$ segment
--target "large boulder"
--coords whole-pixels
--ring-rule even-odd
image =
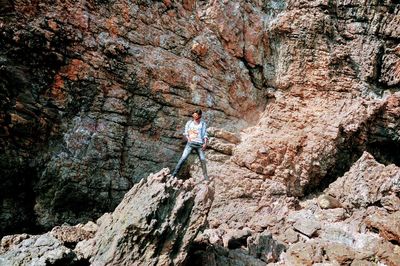
[[[97,222],[84,225],[70,226],[65,225],[56,227],[50,232],[40,235],[17,235],[7,236],[2,239],[0,253],[0,265],[81,265],[89,262],[94,265],[183,265],[187,259],[188,254],[194,239],[207,225],[207,216],[213,200],[214,190],[207,182],[201,183],[190,180],[183,182],[169,175],[169,169],[165,169],[144,179],[133,187],[125,196],[113,213],[106,213]]]
[[[196,185],[191,180],[183,182],[168,175],[169,169],[164,169],[156,174],[151,175],[134,186],[125,196],[113,213],[103,215],[98,221],[99,227],[94,237],[87,241],[80,242],[77,246],[76,251],[89,260],[94,265],[104,265],[108,264],[121,265],[167,265],[171,264],[180,265],[185,261],[190,245],[201,229],[205,228],[207,215],[213,200],[213,189],[204,183]]]
[[[35,265],[40,266],[53,265],[57,265],[57,263],[61,263],[61,265],[73,265],[79,261],[75,253],[71,249],[64,246],[62,241],[59,240],[47,233],[42,235],[26,235],[24,238],[19,235],[13,235],[2,238],[0,258],[0,265],[14,266],[19,265]]]
[[[342,205],[350,209],[365,208],[372,205],[380,204],[384,207],[388,206],[391,211],[393,205],[389,205],[391,199],[396,202],[397,194],[400,190],[400,168],[393,164],[386,166],[377,162],[371,154],[365,152],[362,156],[351,168],[347,173],[332,183],[326,191],[326,193],[332,195],[340,201]]]

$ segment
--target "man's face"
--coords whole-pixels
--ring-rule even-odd
[[[195,120],[197,120],[201,118],[201,115],[197,114],[198,113],[193,113],[192,116]]]

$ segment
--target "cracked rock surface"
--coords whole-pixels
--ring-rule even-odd
[[[214,192],[212,184],[205,183],[196,183],[192,180],[182,181],[170,176],[168,169],[164,169],[159,172],[151,175],[141,181],[132,188],[113,212],[105,214],[97,220],[96,224],[90,222],[85,225],[55,227],[52,231],[42,235],[12,235],[2,238],[0,253],[0,265],[123,265],[182,265],[186,262],[188,253],[194,239],[207,223],[206,219],[213,200]]]
[[[400,202],[398,175],[400,142],[400,5],[394,0],[329,0],[295,1],[291,0],[173,1],[127,0],[41,1],[1,1],[0,12],[0,236],[25,232],[29,236],[49,231],[57,225],[47,237],[55,248],[62,240],[60,258],[84,263],[129,262],[132,256],[139,261],[174,263],[203,262],[212,265],[228,263],[263,265],[268,264],[311,264],[398,265],[399,244],[398,217]],[[214,196],[206,215],[202,211],[193,235],[171,222],[197,201],[192,192],[184,190],[193,185],[201,195],[201,170],[194,157],[173,183],[164,172],[150,176],[163,176],[166,198],[179,199],[166,217],[165,206],[146,198],[157,190],[143,179],[165,167],[173,169],[183,149],[182,129],[194,108],[202,108],[209,127],[210,142],[206,154]],[[107,215],[130,196],[136,183],[144,192],[135,191],[137,201],[130,199],[140,215],[135,218],[148,217],[143,227],[125,227],[122,216],[134,214],[120,205],[119,212]],[[125,250],[142,238],[149,240],[149,247],[134,246],[149,257],[121,255],[115,247]],[[99,219],[99,228],[110,232],[92,236],[97,229],[75,229],[74,225]],[[76,244],[87,240],[85,253],[74,251]],[[166,237],[162,242],[152,242],[157,234]],[[11,243],[22,243],[25,238],[19,235]],[[76,256],[63,257],[70,249]],[[172,256],[158,255],[168,250]],[[108,249],[108,240],[116,245]]]

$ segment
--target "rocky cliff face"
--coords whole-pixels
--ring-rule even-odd
[[[359,223],[346,231],[355,242],[361,234],[370,234],[398,255],[398,235],[395,224],[377,222],[383,217],[388,221],[398,213],[398,170],[390,170],[387,179],[391,185],[374,192],[372,187],[380,184],[380,173],[367,182],[373,164],[399,166],[400,130],[400,43],[400,5],[395,1],[327,1],[322,0],[308,1],[198,1],[194,0],[172,1],[19,1],[1,1],[0,34],[0,135],[0,164],[1,234],[48,229],[65,222],[73,224],[98,218],[105,212],[114,209],[129,189],[150,173],[175,164],[183,147],[181,136],[182,127],[194,108],[201,107],[210,126],[211,141],[207,155],[210,175],[215,182],[215,197],[207,218],[210,232],[197,239],[199,252],[188,251],[194,256],[210,263],[250,258],[262,250],[275,255],[255,256],[262,263],[277,261],[283,249],[260,248],[260,242],[277,247],[276,239],[288,249],[282,261],[304,264],[340,260],[333,254],[328,255],[329,226]],[[366,246],[357,241],[357,247],[345,256],[345,262],[372,261],[396,264],[396,257],[383,257],[377,247],[365,257],[355,256]],[[316,198],[325,190],[329,202],[336,202],[334,211],[321,211]],[[241,254],[229,251],[228,239],[235,239],[249,250]],[[305,217],[319,221],[320,227],[299,228]],[[317,246],[321,253],[306,258],[296,253],[305,248],[315,251]],[[196,164],[180,176],[199,178],[199,170]],[[349,244],[348,238],[335,238],[342,252]],[[358,176],[353,187],[342,180],[347,175]],[[221,248],[209,249],[218,242]],[[367,159],[375,163],[363,163]]]
[[[246,64],[229,52],[213,29],[218,23],[207,26],[208,18],[201,19],[197,12],[206,8],[205,3],[198,3],[202,7],[197,10],[197,3],[177,4],[146,1],[131,3],[124,1],[103,2],[99,1],[68,2],[36,2],[14,1],[10,13],[2,17],[2,110],[2,178],[11,184],[3,190],[13,192],[3,198],[10,210],[27,206],[39,225],[46,227],[65,221],[74,222],[86,220],[114,207],[133,184],[163,166],[174,166],[182,147],[181,140],[182,128],[194,107],[204,107],[206,119],[212,124],[233,130],[241,128],[257,118],[265,103],[263,88],[254,86]],[[14,199],[15,192],[23,199]],[[5,225],[11,223],[3,218]]]

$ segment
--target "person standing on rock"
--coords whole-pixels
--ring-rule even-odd
[[[205,180],[209,180],[207,173],[206,163],[205,152],[204,152],[207,146],[208,140],[207,129],[205,121],[201,119],[202,115],[202,111],[200,109],[196,109],[192,115],[193,119],[188,121],[185,126],[184,135],[186,137],[187,141],[185,148],[181,157],[172,175],[176,177],[182,166],[185,162],[189,156],[193,149],[195,150],[199,157],[201,164],[203,175]]]

